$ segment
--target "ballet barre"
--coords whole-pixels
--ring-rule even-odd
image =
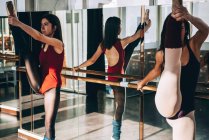
[[[79,72],[89,74],[101,76],[108,76],[121,78],[125,78],[131,80],[138,80],[142,79],[142,77],[138,75],[133,75],[119,74],[114,74],[106,73],[101,71],[87,70],[79,69],[75,72]],[[73,71],[73,69],[68,67],[63,67],[63,70],[69,71]]]
[[[17,55],[5,54],[0,53],[0,59],[10,61],[19,61],[19,57]]]
[[[4,53],[0,53],[0,56],[10,57],[15,58],[19,58],[19,56],[18,55],[8,54]]]
[[[128,82],[115,82],[101,79],[95,78],[83,77],[79,76],[75,76],[66,74],[62,74],[63,77],[64,75],[64,77],[69,79],[82,81],[94,83],[103,84],[115,86],[124,87],[130,88],[137,89],[137,84],[132,83]],[[152,86],[145,86],[141,89],[144,90],[156,91],[156,87]]]

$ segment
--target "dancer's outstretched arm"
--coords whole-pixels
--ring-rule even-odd
[[[146,26],[143,28],[145,29],[141,28],[136,32],[136,33],[131,36],[125,38],[121,40],[122,47],[125,49],[129,46],[128,44],[133,42],[140,38],[141,38],[145,37],[143,36],[144,32],[145,32],[150,28],[151,24],[151,20],[150,19],[146,19]],[[145,11],[148,12],[145,14],[149,14],[149,10]],[[148,16],[147,16],[148,18],[150,17]]]
[[[137,83],[137,90],[139,90],[143,88],[143,86],[144,86],[149,82],[153,80],[159,76],[160,76],[160,75],[162,71],[163,59],[163,55],[164,55],[162,51],[158,51],[156,54],[155,58],[156,62],[154,67],[142,80]]]
[[[89,59],[78,66],[74,67],[73,66],[73,71],[75,71],[81,68],[91,66],[89,65],[93,65],[103,52],[101,46],[101,44],[100,44],[97,49],[93,56]]]
[[[18,20],[18,18],[17,17],[9,16],[8,21],[10,25],[16,26],[20,28],[28,34],[34,39],[42,42],[51,46],[53,46],[55,51],[60,54],[63,50],[63,42],[61,40],[54,38],[53,39],[53,34],[50,36],[46,36],[38,31],[27,25]],[[45,24],[41,26],[50,26],[48,25],[44,25],[48,23],[43,23]],[[55,26],[53,30],[56,30],[56,28]]]
[[[135,48],[139,43],[139,42],[144,40],[144,37],[141,37],[127,45],[125,49],[125,57],[124,70],[126,70],[127,66],[132,55]],[[145,21],[144,23],[140,23],[137,28],[136,32],[140,30],[144,30],[145,33],[151,26],[151,20],[149,18],[149,9],[147,9],[145,15]]]

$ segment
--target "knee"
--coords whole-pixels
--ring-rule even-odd
[[[177,120],[177,123],[174,123],[173,126],[174,129],[179,131],[183,131],[186,135],[186,133],[192,133],[190,134],[194,133],[195,129],[195,123],[191,118],[187,117],[182,117],[184,118],[179,118],[181,119]]]
[[[123,114],[124,110],[124,104],[118,104],[116,108],[116,112],[120,114]]]
[[[118,108],[122,108],[120,109],[124,108],[125,104],[125,102],[121,100],[122,101],[116,101],[116,107]]]
[[[190,118],[188,117],[184,119],[184,122],[183,120],[181,126],[182,124],[182,128],[188,129],[189,128],[193,130],[195,128],[195,124],[193,120]]]

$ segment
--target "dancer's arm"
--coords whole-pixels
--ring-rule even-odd
[[[73,66],[73,71],[75,71],[84,67],[87,67],[95,63],[100,56],[103,52],[102,47],[101,49],[101,45],[99,45],[96,51],[92,57],[86,61],[81,64],[81,65],[74,67]]]
[[[147,85],[146,84],[159,76],[160,76],[160,75],[162,71],[162,68],[161,70],[163,63],[163,52],[161,51],[159,51],[157,52],[155,57],[156,61],[154,68],[146,75],[146,77],[142,79],[142,80],[137,83],[137,90],[139,90],[143,88],[143,86]]]
[[[46,36],[38,31],[27,25],[18,20],[16,17],[9,16],[8,20],[10,25],[16,26],[20,28],[28,34],[34,39],[40,41],[49,45],[53,46],[55,50],[57,53],[61,53],[63,50],[63,45],[62,41],[61,41],[58,39]]]
[[[201,19],[190,14],[185,7],[181,6],[177,6],[179,7],[175,7],[174,10],[173,15],[172,15],[175,19],[179,21],[180,20],[186,20],[191,22],[198,30],[195,35],[191,38],[192,44],[194,44],[194,49],[196,49],[200,50],[202,44],[206,39],[208,35],[209,31],[209,28],[207,24],[202,20]]]
[[[139,24],[135,33],[141,29],[143,30],[144,28],[144,32],[147,32],[148,30],[151,26],[151,21],[149,17],[149,9],[147,9],[145,13],[145,16],[144,21],[146,22],[142,23]],[[134,46],[135,48],[138,44],[141,38],[138,38],[138,39],[133,42],[132,41],[129,45],[128,43],[128,47],[127,45],[126,48],[133,47]]]
[[[145,21],[147,25],[143,28],[145,29],[139,29],[136,33],[131,36],[121,39],[121,43],[124,50],[125,49],[129,43],[133,42],[139,38],[145,37],[144,36],[144,32],[145,32],[150,28],[151,24],[151,20],[149,18],[149,10],[146,10],[145,16],[146,14],[145,19]]]
[[[139,29],[136,33],[131,36],[121,39],[121,43],[123,47],[124,50],[128,44],[138,39],[139,38],[143,37],[144,31],[146,31],[150,28],[151,24],[151,20],[150,19],[148,23],[146,27],[145,25],[145,29]]]

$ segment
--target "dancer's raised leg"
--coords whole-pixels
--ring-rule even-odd
[[[165,117],[171,117],[175,115],[179,110],[181,106],[181,101],[182,99],[180,89],[180,84],[181,64],[181,55],[182,51],[181,36],[181,22],[177,22],[173,17],[169,16],[168,18],[169,18],[166,24],[166,29],[165,48],[165,63],[164,70],[161,76],[157,90],[156,94],[155,99],[156,106],[160,114]]]

